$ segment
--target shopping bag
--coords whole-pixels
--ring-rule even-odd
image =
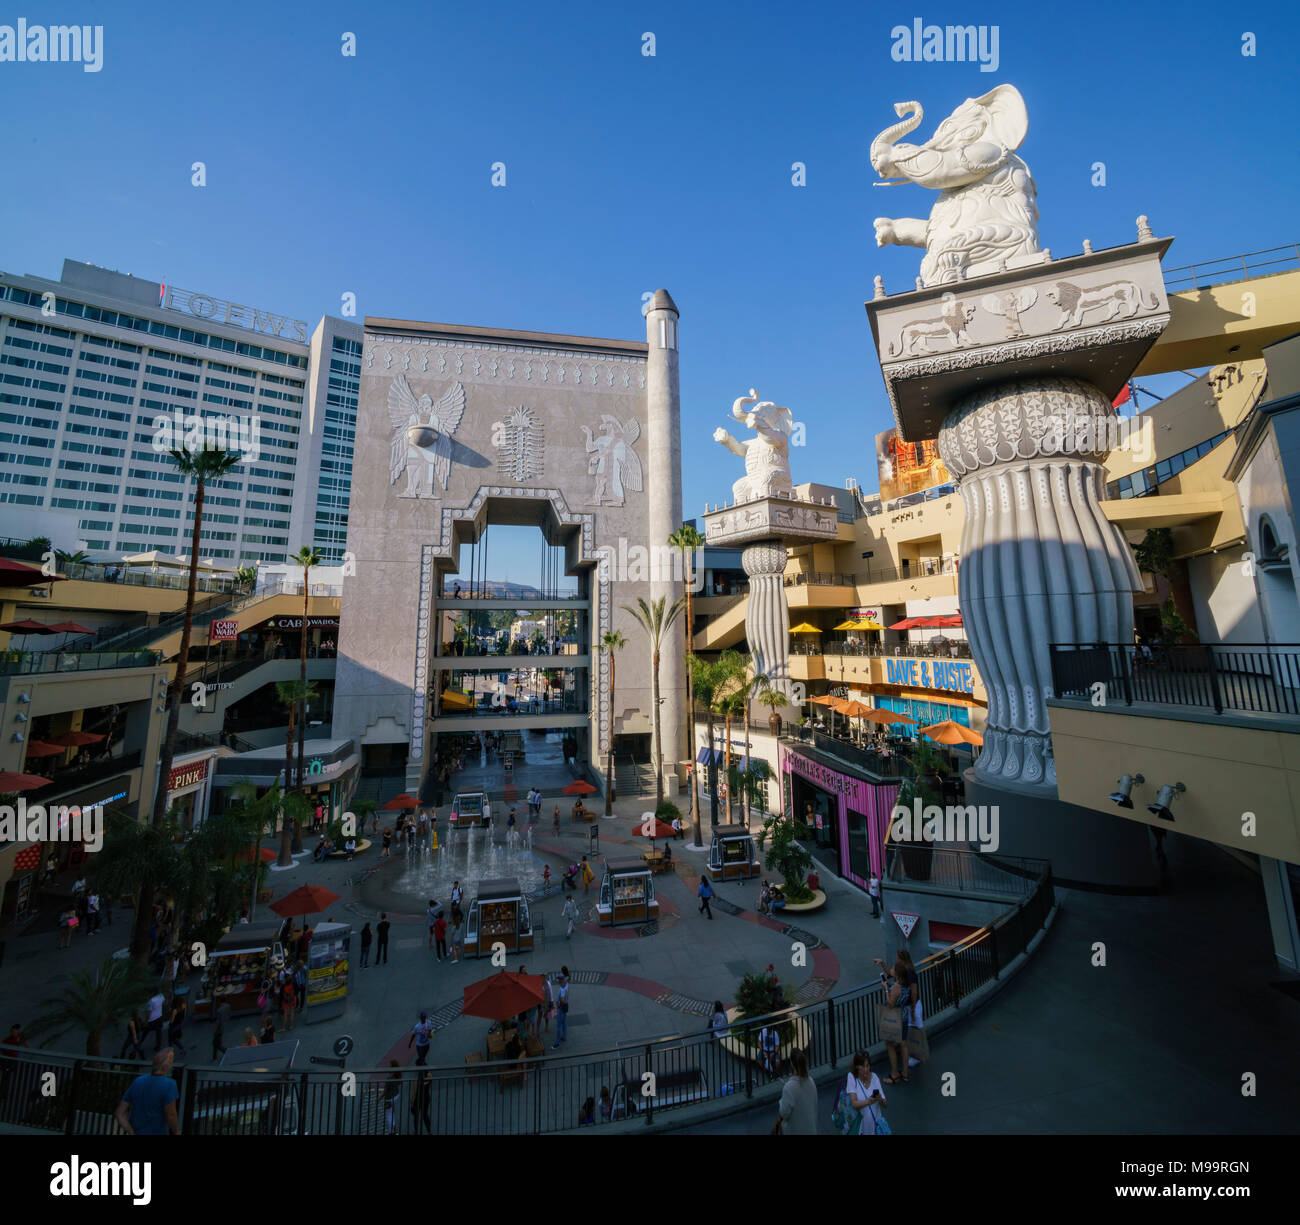
[[[922,1062],[929,1061],[930,1055],[928,1037],[924,1028],[912,1027],[909,1031],[907,1042],[909,1055]]]
[[[877,1004],[877,1025],[879,1038],[883,1041],[891,1043],[900,1043],[903,1038],[901,1010],[897,1007],[892,1007],[882,1004]]]

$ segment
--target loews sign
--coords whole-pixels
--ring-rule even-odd
[[[208,759],[205,759],[173,768],[169,777],[169,793],[195,785],[207,777]]]
[[[277,338],[304,343],[308,340],[307,325],[305,321],[277,315],[203,294],[163,284],[160,288],[160,303],[163,308],[187,313],[198,319],[236,326]]]

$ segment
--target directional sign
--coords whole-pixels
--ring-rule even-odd
[[[896,912],[892,912],[895,919],[902,932],[905,939],[910,938],[911,933],[920,918],[919,914]]]
[[[350,1036],[344,1035],[335,1040],[332,1048],[335,1055],[341,1058],[345,1058],[350,1054],[354,1047],[354,1039]]]

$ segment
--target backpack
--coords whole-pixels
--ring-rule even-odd
[[[856,1110],[852,1106],[847,1089],[841,1088],[836,1105],[831,1115],[832,1126],[843,1135],[857,1135],[861,1121]]]

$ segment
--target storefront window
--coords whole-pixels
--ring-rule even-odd
[[[850,809],[847,813],[848,861],[847,871],[864,881],[868,880],[870,875],[870,862],[868,828],[868,820],[865,816]]]

